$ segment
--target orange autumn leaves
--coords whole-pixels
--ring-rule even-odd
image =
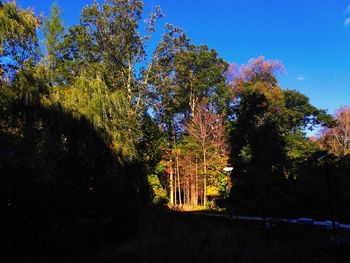
[[[332,128],[324,128],[321,132],[321,137],[320,141],[323,148],[327,149],[333,154],[337,156],[344,156],[350,154],[350,106],[340,107],[335,113],[333,117],[337,120],[337,124]]]

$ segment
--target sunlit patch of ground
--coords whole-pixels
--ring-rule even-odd
[[[174,205],[168,204],[168,208],[174,211],[185,212],[202,212],[221,213],[225,212],[225,209],[221,208],[210,208],[202,206],[194,206],[185,204],[183,205]]]

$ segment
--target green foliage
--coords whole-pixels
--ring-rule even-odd
[[[219,58],[217,53],[214,49],[210,50],[204,45],[200,46],[190,45],[187,49],[178,51],[175,56],[174,67],[176,82],[176,86],[174,90],[177,98],[177,104],[176,108],[181,112],[185,112],[185,115],[190,115],[195,109],[197,104],[202,103],[206,99],[209,103],[212,102],[216,106],[218,111],[223,111],[225,108],[227,100],[229,96],[224,73],[228,70],[228,64],[223,59]]]
[[[55,4],[53,4],[51,8],[51,14],[50,18],[45,18],[43,22],[43,26],[42,28],[44,36],[46,40],[46,45],[47,51],[49,56],[53,56],[55,53],[58,47],[57,47],[61,40],[64,30],[62,19],[60,17],[61,13],[61,9]]]
[[[152,175],[148,175],[148,182],[153,193],[153,203],[156,204],[162,204],[166,203],[167,199],[167,195],[165,190],[159,180],[158,175],[154,174],[150,174]]]
[[[11,1],[1,5],[0,10],[0,52],[1,56],[4,51],[4,45],[10,44],[11,41],[16,41],[23,44],[28,40],[35,42],[37,39],[36,30],[39,26],[39,20],[35,16],[32,10],[28,9],[24,10],[20,8],[17,8],[16,1],[10,2]]]
[[[141,124],[141,129],[142,137],[138,145],[138,149],[142,158],[147,165],[149,172],[151,172],[157,169],[158,165],[162,158],[164,148],[168,148],[168,142],[166,136],[164,136],[160,130],[156,121],[146,112],[142,117]]]
[[[286,158],[284,147],[284,139],[278,120],[279,116],[271,112],[276,110],[270,108],[271,105],[265,95],[248,89],[241,97],[239,103],[236,107],[235,111],[237,118],[233,123],[232,135],[232,144],[231,153],[232,161],[235,165],[235,169],[238,174],[248,173],[248,168],[253,173],[254,171],[260,174],[268,174],[281,172],[282,167],[279,166],[284,163]],[[272,166],[279,168],[274,171],[270,171]]]
[[[189,44],[189,40],[183,30],[167,23],[166,28],[166,32],[157,47],[155,51],[150,64],[147,69],[143,70],[143,78],[145,83],[149,85],[150,98],[149,107],[152,109],[159,124],[166,137],[169,141],[173,140],[173,136],[180,130],[178,118],[179,118],[178,110],[176,100],[176,96],[175,89],[177,80],[174,73],[175,63],[175,57],[178,52],[187,48]]]
[[[293,90],[283,90],[285,105],[285,124],[290,130],[294,130],[304,128],[309,128],[311,131],[316,125],[331,126],[334,122],[333,118],[322,109],[319,109],[310,104],[309,98],[297,91]]]
[[[305,129],[313,129],[317,125],[329,125],[333,119],[323,110],[318,109],[310,104],[306,96],[296,91],[282,90],[277,84],[277,80],[270,69],[274,63],[258,59],[242,69],[243,77],[235,80],[234,85],[237,91],[237,97],[233,110],[235,118],[232,123],[231,136],[232,145],[231,150],[231,161],[234,167],[235,178],[233,184],[238,186],[232,190],[232,195],[236,201],[241,200],[242,207],[252,205],[257,213],[264,214],[268,211],[277,210],[281,204],[291,198],[288,188],[288,178],[296,178],[298,174],[296,168],[318,150],[317,144],[306,137]]]
[[[61,82],[62,84],[62,78],[60,70],[63,66],[63,62],[60,56],[62,55],[61,50],[63,47],[63,37],[65,30],[61,17],[61,9],[54,3],[51,8],[51,14],[49,18],[45,18],[43,22],[42,29],[43,34],[45,38],[45,44],[47,55],[46,61],[47,63],[47,73],[49,77],[50,84],[54,86]]]
[[[288,158],[292,161],[301,160],[305,160],[312,154],[316,152],[319,148],[316,142],[312,141],[308,138],[307,139],[305,135],[302,131],[298,131],[293,133],[289,133],[286,137],[286,147]]]
[[[326,111],[312,106],[306,96],[294,90],[281,90],[275,72],[285,70],[278,61],[265,61],[263,57],[252,60],[240,70],[241,74],[228,84],[228,64],[213,50],[204,45],[193,45],[182,29],[167,24],[161,40],[151,57],[147,57],[146,44],[155,30],[155,21],[163,16],[158,6],[145,22],[146,28],[142,36],[140,28],[143,17],[143,2],[139,0],[106,0],[102,3],[95,2],[82,10],[79,23],[65,29],[59,6],[53,5],[50,16],[41,20],[32,10],[19,8],[15,2],[0,3],[0,172],[3,177],[0,186],[0,208],[5,221],[0,230],[6,240],[18,244],[21,249],[14,249],[14,254],[25,248],[25,255],[34,253],[31,246],[48,249],[47,254],[75,245],[79,246],[73,260],[107,236],[109,242],[121,241],[141,226],[139,219],[140,212],[150,201],[159,204],[172,200],[174,206],[183,202],[194,207],[203,204],[214,204],[217,199],[228,196],[228,176],[221,171],[228,163],[226,135],[230,129],[230,154],[234,180],[231,195],[235,207],[244,207],[250,212],[264,215],[291,211],[295,208],[320,217],[324,216],[323,205],[327,199],[322,166],[319,162],[318,144],[307,138],[305,130],[336,124]],[[342,153],[342,158],[329,158],[338,203],[347,204],[349,197],[349,157]],[[37,29],[42,29],[45,50],[40,51]],[[341,218],[350,218],[344,211]]]
[[[49,257],[49,250],[53,251],[63,246],[70,247],[75,241],[81,252],[85,242],[94,242],[101,239],[101,233],[112,233],[103,237],[112,240],[121,240],[135,231],[137,223],[137,214],[150,203],[150,194],[147,182],[145,165],[138,152],[137,145],[141,139],[141,134],[139,110],[135,106],[135,95],[131,100],[127,88],[114,89],[105,82],[110,76],[103,69],[107,67],[101,60],[93,60],[90,55],[100,55],[90,51],[88,47],[93,47],[89,30],[82,25],[70,28],[64,36],[58,9],[54,8],[50,19],[45,19],[45,34],[48,54],[44,57],[38,49],[37,29],[40,23],[31,10],[22,10],[13,3],[7,3],[0,6],[1,32],[2,44],[0,91],[0,174],[4,175],[0,188],[0,206],[6,228],[1,227],[2,238],[11,243],[15,250],[19,247],[40,247],[43,243],[47,244],[41,257]],[[90,238],[85,236],[88,231],[80,231],[84,226],[84,222],[92,222],[99,229],[89,231]],[[72,253],[71,257],[76,258],[78,253]]]
[[[140,139],[140,124],[137,116],[133,110],[132,105],[123,91],[109,92],[108,88],[104,81],[99,74],[95,75],[86,73],[78,77],[73,85],[68,89],[59,89],[58,102],[62,103],[65,110],[86,117],[95,127],[101,134],[102,138],[106,138],[106,143],[117,152],[119,152],[128,159],[138,158],[136,145]]]
[[[60,251],[56,258],[68,256],[65,251],[72,246],[80,250],[88,243],[92,244],[97,240],[121,240],[132,234],[137,226],[137,215],[142,207],[146,207],[150,200],[145,173],[141,162],[124,160],[122,154],[117,154],[108,147],[90,122],[85,117],[77,117],[72,113],[63,111],[60,107],[44,107],[32,106],[23,107],[19,102],[16,106],[17,114],[8,116],[1,114],[0,121],[0,139],[1,143],[0,158],[0,172],[2,179],[0,190],[1,209],[4,225],[0,227],[2,238],[12,246],[8,251],[13,256],[13,252],[18,246],[22,246],[33,255],[43,258],[51,258],[53,251]],[[71,250],[70,258],[80,258],[81,254]],[[16,253],[16,258],[29,257],[26,252]],[[36,248],[40,248],[40,253],[36,254]]]
[[[250,166],[256,161],[259,166],[264,165],[267,167],[279,167],[281,171],[286,168],[287,160],[293,161],[299,159],[307,159],[309,155],[317,150],[317,146],[306,137],[304,130],[307,128],[312,129],[318,124],[327,125],[333,120],[324,110],[320,110],[310,104],[308,98],[296,91],[287,90],[283,91],[277,86],[270,88],[262,82],[253,84],[248,83],[240,95],[234,110],[236,118],[233,123],[233,134],[232,134],[234,162],[238,164],[242,163]]]
[[[16,7],[16,2],[8,2],[0,7],[0,52],[1,58],[5,72],[5,76],[8,78],[13,78],[17,70],[24,68],[29,68],[34,66],[38,59],[38,40],[36,32],[40,23],[40,19],[36,17],[31,9],[24,10]]]

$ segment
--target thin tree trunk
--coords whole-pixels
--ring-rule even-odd
[[[172,164],[171,163],[170,172],[170,204],[173,205],[174,203],[174,183],[173,168]]]
[[[179,192],[178,191],[179,198],[179,204],[182,205],[181,190],[180,178],[179,169],[179,163],[178,156],[176,156],[176,164],[177,168],[176,166],[177,170],[176,168],[177,172],[178,186],[178,190]]]
[[[194,198],[195,202],[194,205],[197,206],[198,206],[198,162],[196,157],[196,164],[195,179],[195,200]]]
[[[189,180],[190,186],[190,203],[192,207],[194,206],[194,202],[195,190],[195,183],[194,185],[192,170],[190,176],[190,182]]]
[[[187,181],[185,179],[184,181],[184,185],[183,190],[184,194],[183,195],[183,204],[186,205],[187,199],[188,201],[186,194],[187,185]]]
[[[132,88],[131,90],[132,82],[132,67],[131,60],[129,57],[128,62],[128,74],[127,87],[128,97],[131,102],[132,99]]]
[[[177,182],[176,174],[177,174],[175,169],[175,173],[174,177],[175,175],[174,182],[174,204],[177,205],[177,183],[176,180]]]
[[[187,199],[187,204],[190,205],[190,182],[188,178],[187,183],[187,196],[186,201]]]
[[[174,204],[177,205],[177,181],[176,183],[177,177],[176,179],[177,175],[177,160],[176,158],[178,157],[175,157],[175,172],[174,177],[175,175],[174,182],[174,194],[175,200]],[[173,150],[176,149],[176,140],[174,130],[172,130],[173,136]],[[173,158],[172,159],[173,161]]]
[[[204,176],[203,180],[204,178],[204,183],[203,188],[204,186],[203,193],[203,204],[205,208],[207,204],[207,194],[206,190],[207,182],[207,169],[206,156],[206,152],[207,151],[203,150],[203,168]]]
[[[190,93],[189,104],[191,111],[191,116],[193,116],[195,108],[195,95],[194,93],[192,80],[190,80]]]

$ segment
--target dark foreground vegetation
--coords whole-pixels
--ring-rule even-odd
[[[62,262],[69,261],[98,262],[303,262],[333,262],[333,246],[326,231],[317,229],[280,226],[267,230],[262,226],[176,213],[160,208],[168,203],[170,207],[204,208],[221,206],[236,214],[284,217],[310,217],[350,222],[350,182],[349,178],[350,162],[350,108],[344,106],[332,116],[310,104],[309,99],[298,91],[281,89],[277,77],[285,69],[280,62],[259,57],[242,66],[231,66],[205,45],[195,46],[181,29],[167,23],[160,42],[152,54],[146,54],[146,46],[163,15],[159,7],[146,19],[144,36],[138,31],[143,17],[143,3],[139,0],[107,0],[102,4],[94,3],[83,10],[78,24],[65,28],[58,7],[53,5],[50,17],[36,16],[31,9],[22,9],[13,2],[0,3],[0,262]],[[306,132],[317,128],[321,131],[317,138],[309,138]],[[235,167],[231,174],[224,174],[223,168],[228,165]]]
[[[203,216],[191,213],[178,213],[156,208],[139,213],[133,230],[129,229],[130,223],[118,221],[118,229],[123,228],[129,233],[121,239],[120,232],[112,231],[117,227],[111,225],[110,221],[89,220],[80,218],[60,225],[51,235],[44,239],[38,237],[27,239],[23,236],[7,244],[6,250],[2,250],[1,259],[5,262],[19,262],[30,259],[36,262],[52,262],[73,261],[96,262],[190,262],[322,262],[335,262],[335,251],[334,244],[331,240],[331,231],[327,231],[322,228],[303,226],[278,225],[268,229],[262,224],[233,221],[223,218]],[[349,255],[349,247],[345,245],[345,254]],[[349,240],[349,233],[341,235]]]
[[[299,226],[279,225],[266,230],[263,224],[237,222],[215,217],[211,218],[190,213],[182,213],[166,212],[161,214],[157,213],[145,220],[141,228],[142,236],[137,238],[133,238],[117,247],[110,249],[107,254],[111,260],[130,262],[177,262],[181,261],[190,262],[334,262],[334,244],[330,240],[331,233],[321,229]],[[348,255],[350,251],[348,247],[345,252]]]
[[[115,154],[109,149],[87,120],[83,118],[77,119],[57,108],[38,107],[17,108],[17,118],[3,114],[0,122],[1,160],[1,174],[2,182],[0,186],[1,208],[0,249],[2,262],[18,262],[29,259],[39,262],[57,262],[74,259],[85,258],[92,261],[86,254],[94,253],[103,245],[124,240],[138,231],[139,211],[148,204],[150,194],[144,169],[141,163],[125,160],[123,153]]]

